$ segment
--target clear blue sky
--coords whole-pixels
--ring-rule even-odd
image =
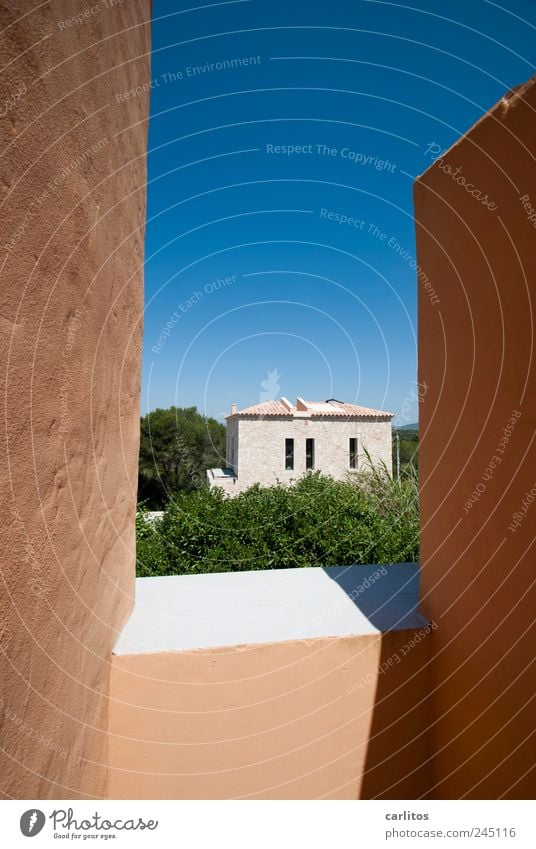
[[[508,7],[482,0],[445,3],[417,0],[408,5],[372,0],[249,0],[211,5],[200,0],[154,0],[145,281],[146,294],[142,413],[161,405],[197,406],[201,412],[221,418],[233,402],[244,407],[266,397],[336,398],[394,411],[398,421],[416,421],[416,275],[408,264],[416,256],[412,212],[412,180],[431,163],[425,149],[432,142],[447,148],[510,88],[532,76],[536,65],[536,3],[532,0],[509,0]],[[289,156],[276,146],[303,147]],[[357,226],[336,220],[336,214],[357,220]]]

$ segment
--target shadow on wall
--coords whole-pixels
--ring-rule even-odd
[[[332,567],[325,570],[380,633],[377,638],[381,643],[377,674],[369,673],[349,687],[349,693],[365,695],[366,691],[375,688],[373,703],[365,764],[357,796],[362,799],[384,798],[389,799],[411,798],[416,799],[426,794],[430,786],[430,754],[428,740],[430,719],[429,700],[429,669],[431,636],[436,627],[419,613],[419,564],[408,563],[397,566],[406,573],[402,582],[395,571],[379,566],[367,576],[372,581],[367,587],[363,581],[356,593],[355,577],[347,567]],[[373,580],[379,572],[380,578]]]
[[[536,475],[536,373],[534,353],[534,282],[536,278],[536,77],[508,93],[471,130],[437,160],[415,183],[415,212],[418,266],[432,284],[441,304],[433,304],[426,285],[419,286],[419,382],[429,388],[420,407],[421,444],[420,448],[421,504],[421,584],[423,604],[430,618],[441,623],[432,640],[433,724],[429,727],[433,761],[432,798],[533,799],[535,790],[534,701],[534,664],[536,589],[534,578],[534,531],[536,508],[530,506]],[[465,188],[455,177],[465,175]],[[478,188],[468,193],[469,183]]]
[[[360,795],[362,799],[384,798],[389,799],[418,799],[428,792],[430,785],[430,759],[429,736],[430,713],[429,698],[429,668],[432,625],[425,625],[417,630],[410,629],[400,632],[388,632],[381,635],[381,648],[372,719]]]

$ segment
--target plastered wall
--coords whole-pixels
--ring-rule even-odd
[[[418,632],[418,641],[410,651],[406,650],[417,632],[402,629],[385,634],[270,643],[206,650],[114,656],[111,689],[113,708],[110,717],[110,797],[117,798],[212,799],[246,798],[267,799],[298,799],[417,798],[428,787],[427,709],[426,670],[429,634]]]
[[[4,3],[0,12],[2,34],[0,194],[2,213],[0,220],[0,336],[3,421],[0,437],[1,496],[0,562],[0,794],[17,798],[73,798],[105,795],[107,701],[111,648],[132,603],[134,572],[134,521],[139,421],[138,404],[141,334],[147,91],[122,102],[115,96],[149,79],[150,6],[140,0],[90,5],[69,0],[53,0],[48,4]]]
[[[431,683],[433,720],[429,730],[433,757],[430,796],[442,798],[532,798],[536,788],[534,766],[534,674],[531,668],[535,646],[534,531],[536,524],[536,375],[534,361],[534,304],[536,297],[536,85],[534,79],[505,98],[431,167],[415,184],[415,211],[419,265],[428,276],[439,300],[434,304],[425,288],[419,291],[419,379],[427,388],[420,410],[420,463],[422,535],[421,583],[423,611],[439,625],[432,637]]]

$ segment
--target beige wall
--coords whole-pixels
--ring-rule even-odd
[[[349,473],[349,437],[357,437],[359,453],[358,469],[365,469],[368,465],[365,454],[367,448],[374,463],[385,463],[388,470],[392,473],[391,421],[341,420],[334,418],[289,418],[285,417],[253,418],[232,418],[227,421],[228,437],[228,458],[230,458],[230,440],[234,435],[238,449],[238,458],[235,468],[238,480],[216,480],[213,484],[221,486],[230,494],[237,494],[257,483],[269,487],[278,481],[289,485],[306,473],[305,456],[305,440],[312,437],[315,441],[315,469],[336,479],[345,479]],[[287,471],[284,466],[285,438],[294,438],[294,471]]]
[[[110,796],[114,798],[215,799],[243,798],[270,799],[355,799],[360,797],[417,798],[428,787],[427,709],[425,678],[429,633],[407,650],[416,632],[406,630],[377,635],[276,643],[187,652],[128,655],[113,658],[112,685]],[[387,671],[378,677],[379,664],[384,663]]]
[[[422,535],[422,599],[424,611],[439,624],[432,641],[433,723],[429,729],[434,760],[430,796],[445,798],[532,798],[535,790],[534,751],[534,671],[530,669],[536,644],[534,579],[536,504],[531,504],[536,480],[536,378],[533,331],[536,270],[536,170],[534,142],[536,138],[536,86],[534,79],[516,94],[501,102],[416,182],[415,190],[418,260],[440,300],[434,306],[424,286],[419,293],[419,380],[428,387],[421,408],[420,458]],[[472,195],[456,180],[461,173],[472,186]]]
[[[70,798],[105,794],[105,734],[111,646],[131,605],[134,574],[134,521],[139,421],[138,401],[141,336],[143,236],[145,213],[146,94],[119,104],[114,96],[149,78],[149,7],[140,0],[130,0],[69,25],[64,23],[89,4],[54,0],[19,18],[29,4],[5,4],[0,12],[2,35],[1,103],[10,105],[0,125],[2,155],[0,163],[2,215],[0,233],[2,272],[0,323],[2,391],[5,419],[0,438],[2,584],[0,622],[3,657],[0,667],[0,794],[17,798]]]

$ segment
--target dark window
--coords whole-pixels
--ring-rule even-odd
[[[309,470],[314,469],[314,439],[308,438],[306,441],[306,469]]]
[[[352,470],[357,468],[358,448],[358,442],[357,438],[349,438],[349,466]]]
[[[294,470],[294,438],[287,438],[285,441],[285,470]]]

